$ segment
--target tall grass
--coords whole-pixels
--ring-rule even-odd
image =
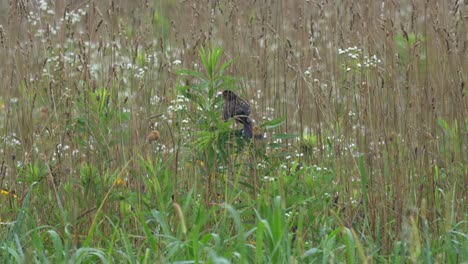
[[[264,263],[367,262],[462,263],[468,261],[467,238],[467,136],[468,132],[466,88],[468,65],[466,46],[466,8],[461,1],[360,1],[217,1],[208,3],[195,1],[111,2],[11,1],[0,5],[0,74],[0,127],[2,136],[0,162],[0,258],[6,262],[123,262],[140,263],[169,262]],[[221,121],[222,99],[215,95],[223,89],[233,90],[251,103],[255,133],[266,138],[250,141],[242,137],[234,121]]]

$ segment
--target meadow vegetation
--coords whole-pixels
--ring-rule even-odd
[[[468,6],[462,1],[370,1],[183,1],[167,0],[145,1],[35,1],[13,0],[0,4],[0,259],[5,263],[343,263],[468,263],[467,163],[468,113],[466,90],[468,67]],[[229,88],[251,103],[255,134],[265,138],[250,141],[240,134],[241,125],[221,120],[222,99],[217,94]]]

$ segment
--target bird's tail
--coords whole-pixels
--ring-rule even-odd
[[[243,123],[243,131],[242,131],[244,136],[248,137],[250,140],[253,136],[253,125],[251,120],[248,116]]]

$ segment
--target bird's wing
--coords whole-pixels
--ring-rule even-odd
[[[236,115],[242,115],[249,116],[251,112],[249,104],[243,100],[239,98],[237,104],[236,104],[237,106],[236,111]]]

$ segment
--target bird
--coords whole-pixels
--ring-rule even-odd
[[[253,134],[253,123],[249,116],[250,116],[251,111],[249,103],[242,99],[231,90],[223,90],[222,94],[224,101],[223,113],[222,111],[224,121],[228,121],[230,118],[234,118],[237,122],[243,124],[242,134],[248,138],[252,138]]]

